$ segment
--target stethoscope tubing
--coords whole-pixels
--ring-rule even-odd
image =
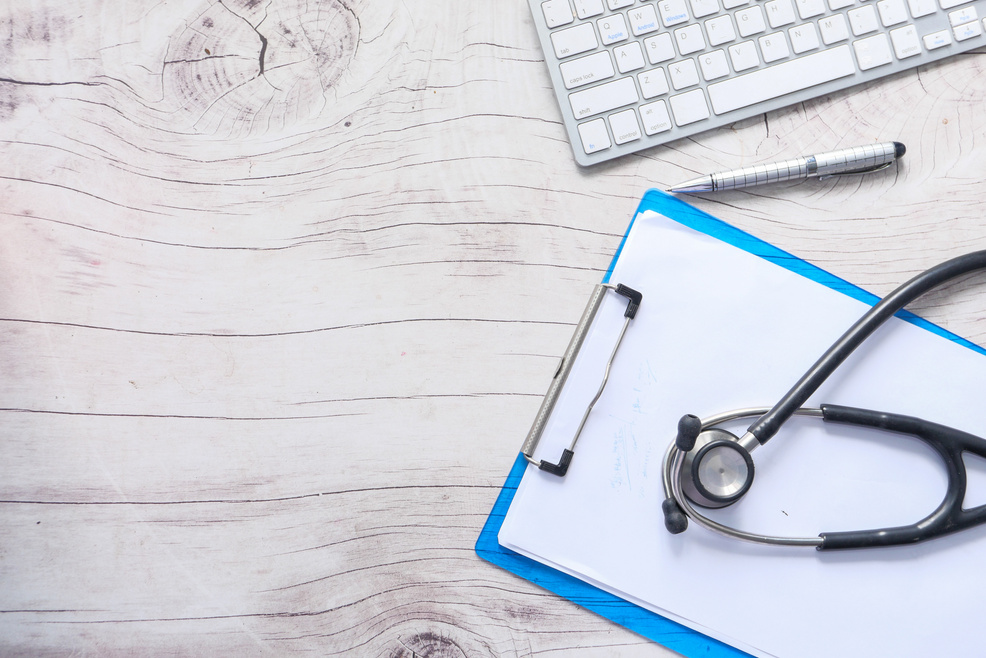
[[[872,307],[835,342],[779,401],[748,428],[747,433],[753,436],[761,445],[773,437],[787,419],[800,408],[818,388],[851,353],[888,319],[925,293],[955,278],[977,270],[986,269],[986,250],[973,252],[948,260],[917,275],[894,290]]]

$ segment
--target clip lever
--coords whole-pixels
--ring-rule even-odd
[[[584,427],[590,412],[606,386],[613,361],[630,322],[635,316],[642,299],[642,294],[624,285],[604,283],[596,286],[579,322],[538,412],[533,425],[522,447],[522,453],[528,462],[549,473],[561,477],[566,474],[574,453],[575,446]],[[534,459],[533,455],[545,427],[574,363],[607,290],[610,290],[628,299],[624,323],[616,343],[607,363],[603,379],[599,389],[585,411],[580,424],[568,448],[564,450],[557,464]]]

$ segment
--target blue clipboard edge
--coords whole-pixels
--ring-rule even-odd
[[[527,466],[523,455],[518,455],[475,545],[476,553],[485,560],[571,601],[689,658],[730,658],[750,655],[562,572],[500,546],[497,540],[498,534]],[[877,303],[880,298],[826,271],[722,221],[678,199],[657,190],[650,190],[644,196],[603,279],[609,281],[634,222],[640,213],[651,210],[692,229],[707,234],[870,305]],[[900,311],[898,317],[985,355],[985,349],[907,311]]]

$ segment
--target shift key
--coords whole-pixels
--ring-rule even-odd
[[[570,94],[569,98],[573,113],[577,119],[581,119],[635,103],[639,100],[636,88],[632,78],[624,78]]]

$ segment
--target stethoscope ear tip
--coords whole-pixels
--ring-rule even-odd
[[[683,452],[689,452],[694,446],[697,438],[701,432],[702,428],[702,421],[696,416],[691,414],[687,414],[679,420],[677,435],[675,441],[677,448]]]
[[[688,521],[687,517],[676,500],[672,496],[663,501],[662,506],[662,510],[664,514],[666,529],[672,534],[679,534],[683,532],[687,529]]]

